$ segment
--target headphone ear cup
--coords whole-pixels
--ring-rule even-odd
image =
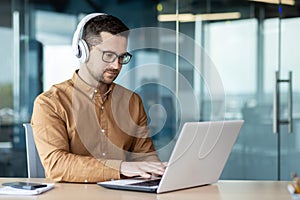
[[[88,59],[89,55],[89,49],[87,44],[84,40],[80,39],[78,43],[79,55],[78,57],[81,63],[85,63]]]
[[[82,30],[87,22],[93,18],[97,16],[104,15],[108,15],[104,13],[93,13],[86,16],[79,22],[73,36],[72,43],[72,50],[74,55],[78,58],[79,58],[80,62],[83,63],[87,61],[89,56],[89,50],[88,46],[85,41],[81,39],[82,35]]]

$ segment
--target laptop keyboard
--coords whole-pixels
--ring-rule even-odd
[[[143,186],[150,186],[148,187],[152,186],[156,186],[160,184],[159,183],[161,179],[155,179],[153,180],[146,181],[135,183],[130,184],[128,185]]]

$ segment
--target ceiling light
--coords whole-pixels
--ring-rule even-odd
[[[239,12],[230,12],[226,13],[217,13],[201,14],[195,15],[197,20],[200,19],[198,20],[205,21],[210,21],[230,19],[237,19],[241,18],[241,13]]]
[[[281,3],[280,0],[250,0],[248,1],[259,2],[273,4],[279,4],[279,3],[287,5],[295,5],[295,0],[281,0]]]
[[[229,12],[225,13],[215,13],[199,14],[195,15],[190,13],[178,14],[162,14],[158,15],[158,21],[163,22],[170,22],[175,21],[186,22],[205,21],[226,20],[231,19],[237,19],[241,17],[241,16],[240,12]]]
[[[162,14],[158,15],[158,21],[163,22],[178,21],[176,20],[183,22],[188,22],[195,21],[195,16],[192,14],[187,13],[185,14]]]

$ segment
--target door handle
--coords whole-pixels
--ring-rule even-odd
[[[287,79],[280,79],[279,75],[279,71],[276,71],[275,74],[275,85],[274,98],[273,103],[274,101],[273,108],[273,131],[274,133],[278,133],[279,129],[279,126],[282,124],[287,124],[288,126],[288,132],[291,133],[293,132],[293,111],[292,113],[293,107],[293,102],[292,83],[292,73],[290,70],[289,74],[289,78]],[[286,120],[281,120],[280,117],[280,84],[283,83],[288,83],[288,115]]]
[[[289,86],[288,103],[288,113],[289,111],[288,118],[288,132],[291,133],[293,132],[293,101],[292,84],[292,71],[289,71],[289,80],[288,82]]]
[[[275,74],[275,88],[274,92],[273,107],[273,131],[274,133],[278,133],[279,127],[279,99],[280,101],[279,96],[279,92],[280,94],[279,87],[279,71],[276,71]]]

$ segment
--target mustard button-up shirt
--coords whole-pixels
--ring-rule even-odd
[[[96,182],[120,178],[120,166],[122,161],[159,161],[154,148],[152,141],[149,137],[149,129],[147,126],[147,119],[141,99],[137,94],[117,84],[113,83],[103,98],[98,90],[87,85],[78,75],[76,71],[71,79],[59,84],[53,86],[47,91],[39,95],[34,102],[34,107],[31,121],[36,145],[40,158],[45,170],[46,177],[56,181],[75,182]]]

